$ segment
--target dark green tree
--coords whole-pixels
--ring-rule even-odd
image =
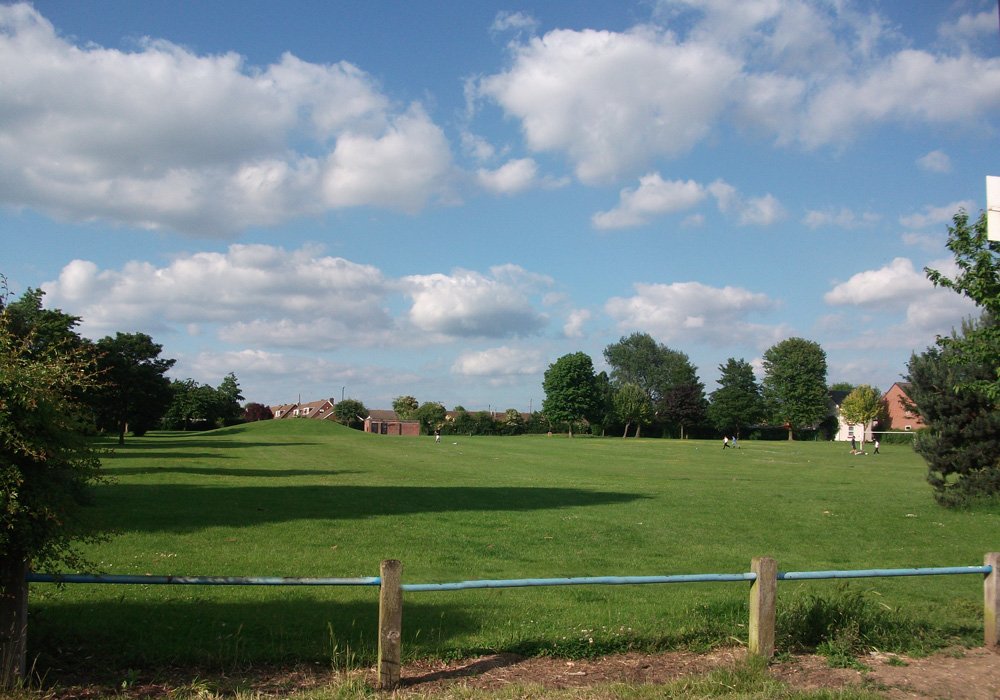
[[[236,374],[229,372],[216,389],[217,399],[218,420],[224,425],[232,425],[241,421],[243,413],[242,403],[245,399],[241,392]]]
[[[912,356],[908,366],[909,395],[928,428],[916,435],[915,448],[928,464],[928,481],[933,488],[936,500],[945,506],[957,506],[982,498],[996,499],[1000,494],[1000,404],[985,393],[977,391],[955,391],[954,386],[969,386],[973,383],[991,381],[995,368],[967,356],[957,359],[951,354],[962,354],[962,340],[980,329],[979,324],[966,323],[962,334],[953,336],[957,342],[929,348],[922,354]],[[997,323],[989,317],[980,323]]]
[[[719,366],[720,376],[718,380],[719,388],[711,394],[711,401],[707,410],[707,415],[715,428],[725,433],[740,437],[742,428],[760,423],[765,417],[764,404],[752,365],[743,359],[729,358],[725,364]]]
[[[827,369],[826,354],[817,343],[801,338],[789,338],[774,345],[765,352],[763,362],[765,373],[762,392],[766,407],[774,422],[787,427],[789,441],[794,439],[794,429],[812,426],[819,423],[828,413]]]
[[[94,397],[99,427],[118,435],[119,444],[124,444],[125,433],[132,429],[133,434],[140,435],[159,423],[171,401],[170,381],[165,375],[176,361],[160,357],[162,346],[153,342],[148,335],[141,333],[124,334],[119,332],[115,337],[105,337],[97,342],[98,365],[104,384]]]
[[[361,401],[352,398],[348,398],[334,404],[333,411],[336,421],[346,426],[358,429],[362,429],[364,424],[364,420],[369,414],[368,410]]]
[[[697,376],[696,369],[689,361],[686,354],[673,350],[673,355],[668,365],[670,369],[668,375],[670,383],[663,390],[656,407],[658,416],[664,423],[678,426],[681,440],[685,438],[686,430],[705,421],[707,404],[704,393],[704,386]]]
[[[948,248],[953,254],[960,273],[952,280],[935,269],[925,268],[925,272],[934,285],[949,288],[970,298],[985,316],[1000,320],[1000,242],[988,240],[986,212],[982,212],[974,225],[970,226],[967,213],[961,209],[953,218],[953,226],[949,227]],[[963,334],[938,338],[941,348],[955,348],[958,352],[944,354],[947,361],[960,365],[969,362],[991,368],[990,376],[974,378],[964,373],[956,374],[956,390],[976,391],[995,401],[1000,400],[1000,327],[997,323],[985,322],[967,328]]]
[[[414,418],[420,421],[422,429],[426,434],[431,434],[442,428],[445,422],[447,412],[444,406],[438,402],[425,402],[419,406],[413,415]]]
[[[52,329],[41,324],[39,334],[18,312],[8,313],[5,296],[0,295],[0,674],[0,684],[15,684],[25,677],[27,590],[25,576],[29,566],[61,563],[71,566],[80,565],[71,543],[83,534],[76,513],[86,496],[87,488],[99,479],[99,458],[83,435],[90,418],[89,410],[80,402],[80,390],[98,385],[93,355],[83,342],[50,342]]]
[[[569,436],[573,437],[573,422],[583,420],[593,416],[598,406],[598,396],[592,359],[582,351],[562,356],[549,366],[544,375],[543,388],[545,395],[543,402],[543,411],[552,423],[567,423]]]

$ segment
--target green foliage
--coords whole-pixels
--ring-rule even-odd
[[[86,408],[79,399],[80,390],[96,387],[98,382],[92,355],[84,343],[60,341],[52,329],[70,317],[54,312],[58,318],[53,326],[42,323],[42,335],[51,334],[44,340],[34,332],[31,322],[4,307],[0,299],[0,486],[0,556],[7,560],[31,560],[37,563],[53,560],[74,562],[72,539],[82,534],[75,516],[84,499],[87,487],[98,481],[99,458],[84,437],[88,417]]]
[[[524,433],[526,428],[525,421],[521,413],[516,408],[508,408],[505,412],[504,418],[501,424],[500,429],[501,434],[506,435],[520,435]]]
[[[928,481],[934,489],[935,497],[943,506],[959,506],[1000,496],[1000,412],[996,402],[986,394],[974,391],[955,391],[952,387],[988,380],[993,374],[993,366],[985,366],[964,355],[959,342],[928,349],[920,355],[913,355],[908,365],[911,397],[928,428],[915,438],[915,449],[927,461]],[[954,336],[959,341],[977,327],[966,323],[964,336]],[[960,362],[955,361],[955,354],[961,354]]]
[[[141,333],[124,334],[119,332],[115,337],[105,337],[97,342],[98,366],[103,382],[93,399],[99,428],[118,434],[119,444],[124,444],[125,433],[130,430],[136,435],[141,435],[159,423],[170,404],[172,397],[170,382],[164,374],[174,365],[175,360],[160,357],[162,346],[153,342],[148,335]]]
[[[646,395],[658,420],[680,428],[682,438],[685,428],[704,421],[705,411],[704,387],[698,379],[696,370],[685,353],[671,349],[645,333],[634,333],[629,336],[623,336],[618,343],[608,345],[604,351],[605,359],[612,368],[611,385],[618,388],[630,383],[638,386]]]
[[[627,437],[628,431],[632,423],[636,424],[636,437],[640,437],[641,425],[649,423],[652,416],[652,409],[647,395],[639,385],[627,381],[614,392],[612,401],[617,418],[625,424],[622,437]]]
[[[874,650],[889,652],[924,652],[941,641],[927,623],[916,619],[905,611],[889,607],[871,591],[840,582],[831,594],[812,593],[784,598],[776,610],[776,647],[792,652],[817,652],[827,657],[832,665],[844,667],[857,665],[856,658]]]
[[[707,410],[708,417],[718,430],[740,437],[742,428],[759,423],[764,417],[764,406],[759,385],[756,380],[752,364],[742,359],[729,358],[725,364],[719,366],[720,376],[718,380],[719,388],[711,394],[711,402]]]
[[[952,349],[957,352],[946,354],[947,360],[955,364],[973,363],[992,369],[985,377],[956,377],[955,389],[979,392],[994,401],[1000,400],[1000,324],[986,321],[987,316],[1000,320],[1000,242],[988,240],[986,212],[982,212],[974,225],[970,226],[967,213],[961,209],[953,218],[953,226],[949,226],[948,248],[954,255],[960,273],[952,280],[936,270],[925,267],[925,272],[934,285],[949,288],[968,297],[980,308],[984,316],[984,322],[967,331],[963,336],[940,337],[938,342],[942,349]]]
[[[395,397],[392,403],[393,409],[397,416],[402,420],[409,420],[414,418],[419,405],[419,403],[415,397],[407,395]]]
[[[546,370],[543,380],[543,389],[546,395],[543,401],[543,411],[552,423],[566,423],[572,436],[572,422],[591,417],[596,413],[599,399],[592,360],[588,355],[582,352],[578,352],[561,356]]]
[[[763,362],[765,373],[762,389],[762,394],[768,411],[775,423],[787,426],[789,439],[793,438],[794,429],[812,426],[820,421],[827,415],[828,407],[826,354],[817,343],[801,338],[789,338],[774,345],[765,352]]]
[[[882,400],[882,393],[876,388],[866,385],[860,385],[844,398],[840,408],[842,417],[850,423],[862,426],[861,440],[862,444],[872,423],[885,413],[885,406]]]
[[[437,402],[425,402],[414,412],[413,417],[421,422],[421,427],[425,434],[430,434],[439,429],[444,425],[447,411],[441,403]]]
[[[333,412],[337,422],[350,427],[357,428],[363,427],[364,419],[370,413],[361,401],[354,399],[348,398],[334,404]]]

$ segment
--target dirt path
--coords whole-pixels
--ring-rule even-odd
[[[703,654],[672,652],[652,655],[624,654],[588,660],[529,658],[503,654],[447,663],[431,661],[405,664],[400,688],[389,696],[402,700],[434,697],[454,686],[490,691],[518,685],[557,689],[585,688],[617,682],[637,684],[661,684],[741,663],[745,658],[745,648],[730,648]],[[864,684],[890,700],[997,700],[1000,696],[1000,652],[980,649],[957,649],[917,660],[895,655],[874,654],[860,660],[867,670],[829,668],[825,658],[817,656],[794,656],[774,663],[768,668],[773,677],[801,690],[840,689]],[[219,696],[232,696],[234,688],[251,689],[264,698],[283,698],[295,692],[312,690],[344,681],[341,675],[319,667],[300,667],[296,669],[258,670],[221,677],[198,673],[199,682],[212,687]],[[190,671],[177,670],[155,679],[134,678],[127,686],[65,681],[42,697],[54,700],[82,700],[112,696],[121,699],[176,698],[178,689],[191,689]],[[370,669],[362,673],[370,686],[375,684],[375,671]]]
[[[709,654],[674,652],[655,655],[626,654],[591,660],[571,661],[547,658],[522,658],[511,655],[498,655],[450,664],[429,664],[404,668],[402,694],[433,695],[435,690],[456,683],[478,689],[494,689],[513,684],[534,684],[553,689],[584,687],[613,682],[644,683],[666,683],[691,674],[703,674],[720,667],[735,664],[745,658],[744,649],[722,649]],[[886,698],[893,700],[920,698],[964,700],[997,700],[1000,696],[1000,654],[982,649],[964,649],[920,659],[888,655],[872,655],[860,661],[871,670],[835,669],[828,666],[825,657],[799,656],[773,664],[770,669],[772,675],[798,689],[836,689],[863,684],[879,688]]]

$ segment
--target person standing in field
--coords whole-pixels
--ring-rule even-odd
[[[880,444],[878,440],[879,439],[874,439],[873,443],[874,447],[873,454],[879,454],[879,450]]]
[[[728,436],[724,436],[723,441],[723,449],[725,449],[730,447],[729,443],[729,439]]]

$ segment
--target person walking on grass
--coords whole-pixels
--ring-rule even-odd
[[[874,439],[873,443],[874,447],[873,454],[879,454],[879,450],[880,444],[878,440],[879,439]]]
[[[729,443],[729,439],[728,436],[724,436],[723,441],[723,449],[726,449],[730,447]]]

